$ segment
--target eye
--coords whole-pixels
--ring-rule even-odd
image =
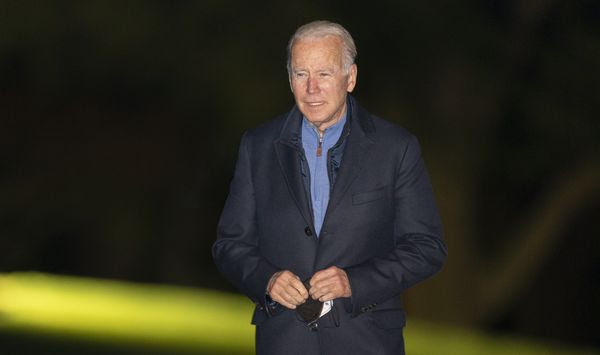
[[[319,77],[328,77],[332,75],[328,72],[322,72],[318,74],[321,76]]]
[[[302,78],[306,77],[306,73],[304,72],[297,72],[293,74],[295,75],[294,76],[297,78]]]

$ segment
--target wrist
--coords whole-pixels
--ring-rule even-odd
[[[272,287],[274,282],[277,277],[281,272],[280,270],[279,272],[275,272],[270,278],[267,284],[265,292],[269,297],[270,299],[270,291]]]

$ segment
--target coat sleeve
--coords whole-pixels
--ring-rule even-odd
[[[249,142],[249,134],[244,134],[241,142],[233,180],[231,182],[229,194],[219,221],[217,231],[217,239],[213,245],[212,254],[216,264],[221,273],[237,288],[254,302],[263,305],[266,287],[269,279],[278,269],[271,264],[260,254],[256,222],[255,198],[251,172],[251,160],[248,148]]]
[[[372,258],[363,263],[346,268],[352,292],[351,309],[354,316],[366,311],[391,298],[399,295],[406,289],[431,276],[440,270],[447,256],[447,249],[443,240],[441,222],[435,203],[430,181],[421,154],[418,142],[414,136],[410,136],[395,173],[394,192],[394,248],[386,255]]]

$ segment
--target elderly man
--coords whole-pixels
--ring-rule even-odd
[[[401,297],[403,291],[440,270],[446,257],[446,247],[442,238],[442,229],[429,180],[416,138],[402,128],[370,114],[350,96],[357,81],[356,50],[352,37],[341,25],[325,21],[316,21],[300,27],[289,41],[287,64],[290,84],[296,104],[291,111],[244,134],[230,191],[218,227],[218,237],[212,249],[216,264],[225,277],[257,305],[251,322],[256,325],[256,347],[259,354],[404,354],[402,330],[406,322]]]

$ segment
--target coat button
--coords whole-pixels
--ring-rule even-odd
[[[307,226],[304,230],[305,234],[308,236],[312,236],[313,234],[310,228],[310,227]]]

